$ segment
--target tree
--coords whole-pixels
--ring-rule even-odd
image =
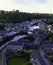
[[[27,39],[28,39],[32,41],[36,40],[34,39],[36,38],[32,35],[28,35]]]
[[[30,21],[34,19],[43,19],[41,18],[53,19],[53,14],[46,14],[34,13],[29,13],[23,12],[19,12],[19,10],[7,11],[1,10],[0,13],[0,20],[3,20],[3,24],[4,22],[7,23],[18,23],[19,22],[20,23],[24,21]]]

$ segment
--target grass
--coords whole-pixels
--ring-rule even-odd
[[[32,65],[30,63],[29,56],[29,52],[13,52],[15,53],[12,52],[14,57],[13,58],[9,57],[7,61],[7,65]]]
[[[9,58],[8,61],[8,65],[28,65],[29,61],[26,60],[26,58]]]

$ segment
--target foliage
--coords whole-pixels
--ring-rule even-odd
[[[53,62],[53,55],[50,55],[48,56],[51,61]]]
[[[26,30],[20,30],[19,34],[21,35],[28,34]]]
[[[20,23],[24,21],[29,21],[27,20],[31,21],[33,19],[40,19],[44,18],[51,19],[53,18],[53,15],[51,14],[45,14],[33,13],[20,12],[19,11],[19,10],[8,11],[0,10],[0,22],[5,23],[18,23],[19,22]]]
[[[4,29],[4,24],[0,24],[0,30]]]
[[[28,57],[29,53],[22,51],[17,52],[19,51],[17,51],[13,52],[12,50],[11,54],[13,55],[13,58],[8,58],[7,63],[7,65],[30,65],[29,56]]]
[[[53,38],[53,33],[48,33],[45,38],[45,40],[50,40],[48,39]]]
[[[36,40],[34,39],[36,38],[32,35],[28,35],[27,39],[28,39],[32,41]]]
[[[21,30],[15,34],[18,36],[19,35],[28,35],[27,31],[25,30]]]
[[[51,19],[47,22],[45,23],[47,24],[53,24],[53,19]]]

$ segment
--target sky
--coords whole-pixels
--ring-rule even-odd
[[[53,0],[0,0],[0,10],[3,10],[10,11],[14,9],[17,10],[24,12],[37,13],[53,13]]]

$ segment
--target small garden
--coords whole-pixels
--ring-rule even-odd
[[[26,51],[25,52],[23,51],[12,51],[8,54],[11,54],[7,56],[8,60],[7,58],[7,65],[31,65],[29,57],[30,52]]]

